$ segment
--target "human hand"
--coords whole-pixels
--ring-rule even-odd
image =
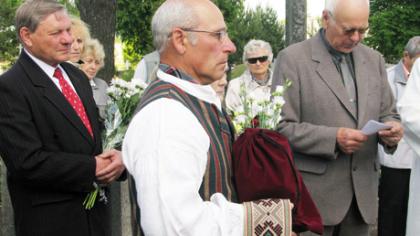
[[[378,132],[378,134],[381,139],[387,146],[392,147],[398,144],[403,135],[403,129],[402,125],[398,122],[394,121],[389,121],[384,123],[387,125],[393,126],[390,129],[382,130]]]
[[[111,160],[109,159],[101,158],[97,156],[95,156],[96,164],[95,176],[102,170],[105,168],[110,164],[111,164]]]
[[[104,159],[109,161],[108,165],[104,168],[103,168],[96,172],[96,177],[99,182],[108,184],[117,179],[122,173],[125,169],[124,165],[123,165],[121,152],[117,150],[113,149],[104,152],[101,154],[95,157],[95,158],[100,159]]]
[[[368,140],[368,136],[364,134],[359,130],[348,128],[347,128],[342,127],[338,129],[337,134],[337,143],[341,151],[342,151],[346,154],[351,154],[360,149],[364,142]]]

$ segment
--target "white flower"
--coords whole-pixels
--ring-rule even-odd
[[[252,94],[247,93],[245,89],[245,85],[242,84],[239,96],[242,103],[233,115],[233,119],[232,119],[236,131],[239,134],[247,128],[254,128],[255,122],[254,124],[253,119],[257,117],[259,122],[258,128],[271,129],[275,129],[281,118],[281,109],[285,102],[285,101],[282,95],[285,91],[291,84],[291,80],[286,80],[285,86],[276,86],[275,91],[271,94],[268,93],[263,96],[256,96]]]
[[[238,123],[245,123],[247,118],[247,116],[243,115],[240,115],[236,116],[234,121]]]
[[[281,96],[274,96],[273,99],[273,101],[272,101],[274,105],[282,105],[280,106],[284,105],[285,102],[283,97]]]
[[[284,90],[284,87],[280,85],[276,86],[275,92],[278,93],[283,94]]]

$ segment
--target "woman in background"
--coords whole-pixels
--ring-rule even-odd
[[[98,72],[104,65],[105,53],[102,44],[96,39],[89,39],[85,44],[81,59],[84,62],[80,65],[80,69],[86,74],[89,79],[92,88],[94,99],[99,110],[99,114],[102,119],[106,118],[105,117],[105,107],[108,99],[107,92],[108,85],[105,81],[101,79],[96,77]]]
[[[89,29],[86,23],[84,22],[80,19],[72,15],[71,20],[71,26],[70,31],[73,38],[73,42],[71,46],[70,55],[70,62],[77,67],[80,68],[80,64],[82,64],[81,56],[83,52],[86,41],[87,41],[91,38]]]
[[[230,81],[229,84],[226,95],[226,108],[230,114],[235,112],[243,105],[240,97],[241,87],[245,89],[247,96],[257,100],[270,97],[271,93],[271,88],[272,74],[269,68],[273,57],[272,49],[269,43],[262,40],[255,40],[251,40],[245,45],[243,55],[243,61],[247,68],[247,69],[241,76]]]

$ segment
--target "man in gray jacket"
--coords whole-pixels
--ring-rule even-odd
[[[287,79],[292,80],[292,84],[285,94],[285,103],[282,113],[283,118],[279,125],[279,132],[288,137],[295,154],[295,161],[311,194],[319,209],[325,226],[325,235],[347,235],[368,236],[369,224],[375,224],[377,216],[378,166],[376,160],[378,143],[383,144],[389,153],[395,149],[403,133],[395,108],[392,94],[386,79],[385,62],[380,54],[360,43],[368,27],[369,7],[369,0],[327,0],[322,16],[323,28],[312,38],[284,49],[278,54],[276,67],[273,77],[273,89]],[[385,122],[390,128],[369,136],[359,130],[370,120]]]

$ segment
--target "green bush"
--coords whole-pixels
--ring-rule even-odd
[[[231,72],[230,79],[233,79],[238,77],[243,74],[246,69],[246,66],[243,64],[239,64],[238,66],[237,64]]]

